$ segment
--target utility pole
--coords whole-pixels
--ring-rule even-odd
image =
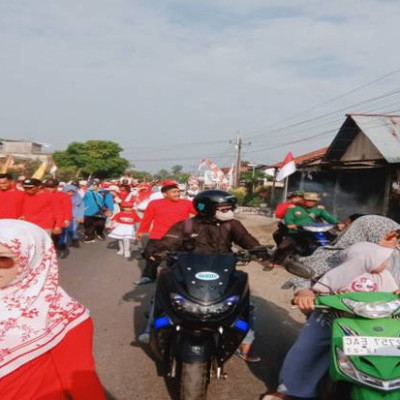
[[[239,185],[241,169],[241,165],[242,149],[243,144],[247,145],[251,145],[251,142],[245,143],[242,142],[242,139],[238,132],[235,141],[230,140],[230,143],[235,145],[235,166],[234,173],[235,171],[234,178],[234,187],[238,187]]]

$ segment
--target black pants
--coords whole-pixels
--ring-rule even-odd
[[[272,235],[275,242],[278,247],[282,242],[284,237],[287,233],[287,227],[281,222],[279,222],[278,225],[278,229],[275,231],[274,231]]]
[[[163,261],[159,259],[155,260],[148,259],[147,257],[146,262],[146,264],[142,274],[142,277],[147,277],[154,280],[157,278],[157,269],[161,263]],[[143,253],[146,254],[151,254],[154,248],[156,243],[160,241],[159,240],[153,239],[149,239],[147,243]]]
[[[93,216],[86,216],[85,215],[84,220],[85,240],[94,240],[96,234],[103,236],[104,234],[105,225],[106,219],[104,218]]]
[[[292,234],[287,234],[283,237],[281,242],[278,246],[271,258],[271,262],[277,264],[282,264],[282,263],[288,255],[292,253],[297,246],[301,246],[303,248],[308,248],[308,236],[303,233],[290,233]]]

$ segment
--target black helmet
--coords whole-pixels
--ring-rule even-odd
[[[234,209],[236,208],[237,200],[233,195],[227,192],[220,190],[207,190],[201,192],[194,197],[193,202],[194,207],[199,215],[213,217],[215,214],[217,206],[230,205]]]

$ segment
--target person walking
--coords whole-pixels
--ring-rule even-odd
[[[71,184],[72,185],[67,185],[61,190],[65,193],[70,197],[72,205],[72,218],[71,223],[68,228],[65,229],[60,239],[59,245],[61,249],[66,249],[68,244],[68,238],[70,238],[72,243],[72,247],[78,248],[80,245],[80,239],[78,229],[80,224],[83,223],[84,217],[84,208],[85,210],[83,199],[80,195],[76,186]]]
[[[60,204],[52,193],[45,191],[40,180],[32,178],[33,179],[26,179],[22,182],[22,186],[24,189],[24,196],[22,214],[20,219],[36,224],[45,230],[49,235],[53,234],[58,235],[61,233],[63,224],[62,215],[60,208]]]
[[[144,253],[150,253],[152,248],[160,241],[171,227],[178,222],[185,220],[191,215],[195,215],[197,213],[193,206],[192,202],[188,200],[180,198],[179,184],[175,181],[171,180],[165,180],[160,191],[165,195],[163,199],[154,200],[149,203],[147,207],[142,220],[138,229],[137,238],[140,241],[145,233],[149,233],[149,240],[144,250]],[[142,285],[154,282],[157,276],[157,269],[162,261],[147,258],[145,267],[143,271],[141,279],[136,284]]]
[[[94,242],[96,237],[100,240],[105,240],[105,236],[104,231],[107,217],[111,215],[114,209],[114,206],[112,196],[108,191],[105,191],[101,188],[100,181],[94,180],[91,187],[86,193],[84,197],[85,210],[84,215],[85,243],[90,243]]]
[[[11,219],[17,219],[21,217],[22,213],[24,194],[23,192],[13,187],[13,183],[12,178],[10,174],[0,174],[0,219],[10,218]]]
[[[125,201],[121,203],[121,207],[122,211],[113,216],[112,221],[112,230],[108,237],[118,239],[119,250],[117,253],[118,255],[122,255],[126,258],[130,258],[131,254],[130,247],[130,241],[135,239],[136,235],[135,224],[141,221],[136,212],[133,209],[133,201],[129,202]]]
[[[1,400],[34,400],[38,399],[55,400],[107,400],[96,371],[92,348],[93,334],[93,324],[87,309],[71,297],[59,286],[57,258],[51,238],[39,226],[23,221],[5,219],[0,221],[0,391]]]

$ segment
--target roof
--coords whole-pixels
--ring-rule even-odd
[[[294,158],[294,161],[296,165],[297,166],[313,164],[313,165],[318,164],[319,164],[324,157],[329,147],[325,147],[318,150],[307,153]],[[272,168],[281,168],[283,163],[284,162],[280,162],[269,167]]]
[[[34,141],[22,139],[20,140],[10,139],[6,139],[2,138],[4,139],[0,139],[0,143],[3,142],[23,143],[30,143],[42,146],[45,144]]]
[[[339,130],[339,131],[329,148],[325,157],[326,161],[336,160],[340,160],[348,147],[359,133],[361,131],[372,143],[388,163],[400,163],[400,115],[374,114],[347,114],[347,118]]]

